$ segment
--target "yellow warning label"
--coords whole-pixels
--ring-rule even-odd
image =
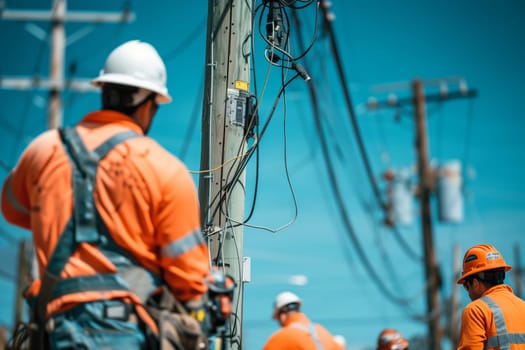
[[[235,83],[235,87],[236,89],[248,91],[249,89],[249,83],[245,81],[236,80]]]

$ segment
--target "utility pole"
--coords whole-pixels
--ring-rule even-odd
[[[208,238],[212,264],[232,276],[236,284],[233,300],[233,313],[229,325],[228,338],[231,349],[241,349],[242,342],[243,283],[249,281],[249,260],[243,258],[243,230],[245,187],[245,172],[242,160],[246,150],[245,125],[249,100],[250,57],[251,47],[250,41],[252,16],[248,1],[240,0],[217,0],[208,2],[208,13],[205,86],[203,106],[202,129],[201,175],[199,179],[199,196],[203,231]]]
[[[61,126],[62,122],[62,101],[61,96],[62,92],[65,88],[64,77],[64,63],[66,40],[64,22],[94,22],[98,23],[109,22],[129,22],[134,20],[134,14],[130,13],[127,9],[122,12],[115,13],[99,12],[67,12],[67,0],[54,0],[52,9],[51,11],[29,10],[9,10],[2,8],[0,10],[0,20],[51,21],[51,43],[50,76],[48,80],[34,80],[30,78],[14,79],[6,79],[2,77],[0,80],[0,88],[15,89],[23,90],[35,88],[49,89],[48,118],[48,128],[51,129]],[[89,79],[79,80],[67,84],[67,88],[83,92],[93,90],[99,90],[90,86]]]
[[[521,265],[520,252],[520,245],[516,243],[514,246],[514,253],[515,261],[513,269],[514,284],[515,288],[515,293],[518,297],[522,297],[522,284],[521,275],[523,271],[523,269]]]
[[[452,291],[450,305],[450,321],[449,330],[450,342],[451,350],[457,349],[457,347],[459,336],[458,331],[459,309],[459,289],[456,281],[460,273],[460,263],[461,259],[460,254],[460,248],[458,244],[454,245],[453,264]]]
[[[23,321],[23,311],[24,299],[23,294],[25,289],[30,285],[31,280],[31,276],[30,265],[31,267],[30,258],[31,254],[30,249],[31,246],[30,241],[25,240],[21,240],[19,244],[18,260],[17,273],[17,284],[15,300],[15,306],[14,325],[16,326],[19,322]]]
[[[445,88],[438,94],[425,95],[423,81],[416,79],[409,84],[413,96],[403,99],[390,99],[386,101],[378,102],[374,99],[369,100],[369,108],[374,109],[380,107],[398,107],[405,104],[411,104],[414,108],[414,117],[416,130],[416,142],[419,184],[419,195],[421,215],[421,225],[423,240],[423,247],[425,270],[427,315],[428,331],[428,350],[441,350],[441,341],[443,333],[440,323],[441,311],[439,301],[440,275],[434,251],[430,198],[433,188],[432,170],[429,164],[429,152],[426,117],[426,101],[441,101],[459,98],[468,98],[478,96],[475,90],[470,91],[466,90],[463,79],[444,79],[428,81],[428,86],[437,84],[441,87],[448,81],[459,82],[460,92],[450,93]],[[396,84],[397,88],[408,88],[407,84]]]
[[[436,263],[432,233],[432,226],[430,202],[430,197],[432,190],[432,177],[429,161],[429,154],[426,119],[425,97],[423,89],[423,83],[419,80],[414,80],[412,84],[412,91],[414,99],[416,132],[416,145],[418,156],[419,188],[422,232],[423,236],[423,251],[425,259],[425,273],[428,282],[427,295],[427,314],[430,319],[428,323],[429,341],[429,350],[440,350],[441,337],[442,333],[440,325],[439,286],[439,271]]]

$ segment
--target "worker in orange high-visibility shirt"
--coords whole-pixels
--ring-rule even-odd
[[[344,350],[344,346],[338,342],[330,332],[321,325],[310,321],[306,315],[300,311],[302,305],[302,301],[296,294],[286,291],[277,295],[274,302],[272,318],[278,322],[281,328],[272,335],[268,340],[263,349],[268,350],[294,349],[299,350]]]
[[[143,330],[156,334],[159,329],[143,306],[149,297],[165,287],[202,323],[205,315],[204,299],[208,289],[205,279],[210,271],[207,245],[201,233],[198,200],[194,182],[186,166],[147,135],[159,105],[171,102],[166,83],[166,67],[154,47],[147,43],[135,40],[120,45],[110,53],[100,74],[92,83],[102,89],[102,109],[88,114],[74,127],[49,130],[38,136],[24,151],[16,166],[5,180],[2,191],[2,212],[8,222],[32,231],[39,276],[26,292],[43,340],[42,348],[105,348],[145,349],[148,341]],[[42,327],[49,331],[42,335]]]
[[[478,244],[467,250],[463,259],[463,269],[462,274],[457,283],[463,285],[472,302],[466,306],[463,312],[458,346],[458,350],[506,349],[511,350],[525,350],[525,301],[514,294],[510,286],[504,284],[505,273],[512,268],[506,263],[501,254],[495,247],[489,244]]]

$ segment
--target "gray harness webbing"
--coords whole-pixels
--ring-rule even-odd
[[[502,350],[510,350],[510,344],[525,344],[525,333],[507,333],[507,330],[504,316],[499,306],[490,298],[486,296],[482,296],[480,299],[485,302],[490,309],[493,315],[496,328],[497,335],[489,337],[485,346],[484,349],[486,349],[498,347]]]
[[[144,301],[148,294],[159,285],[158,277],[138,264],[132,256],[126,252],[115,243],[96,208],[94,200],[94,191],[98,164],[114,147],[127,140],[141,135],[130,130],[118,133],[91,152],[87,150],[75,128],[58,129],[66,151],[69,156],[72,167],[72,176],[74,203],[73,213],[61,235],[42,278],[42,288],[37,300],[37,318],[42,322],[45,318],[47,303],[51,300],[67,294],[89,291],[109,291],[122,290],[131,291]],[[99,274],[62,279],[59,275],[80,242],[93,244],[116,266],[118,273]]]
[[[322,345],[315,329],[315,324],[311,323],[307,326],[304,325],[300,323],[294,322],[296,323],[291,323],[290,326],[296,328],[300,329],[310,334],[316,344],[318,350],[323,350],[323,346]]]

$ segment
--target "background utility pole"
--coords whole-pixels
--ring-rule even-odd
[[[459,286],[456,282],[459,275],[460,277],[460,268],[461,262],[460,249],[459,245],[455,244],[453,252],[453,272],[451,284],[452,284],[452,293],[450,303],[450,321],[449,328],[450,346],[451,350],[456,350],[458,342],[459,336],[459,331],[458,327],[460,306],[459,301]]]
[[[26,288],[30,285],[31,281],[31,273],[30,269],[31,263],[30,264],[31,254],[30,250],[31,248],[31,244],[29,240],[22,240],[19,244],[18,260],[17,273],[17,284],[15,300],[15,307],[14,324],[15,326],[20,322],[24,320],[23,315],[23,307],[25,303],[24,299],[23,294]]]
[[[460,91],[450,93],[445,89],[437,94],[425,95],[423,81],[416,79],[410,85],[412,94],[411,98],[397,99],[390,99],[386,101],[378,102],[374,99],[369,102],[369,109],[384,107],[397,107],[408,104],[413,105],[416,130],[416,142],[419,178],[419,193],[421,213],[421,223],[423,239],[423,248],[425,268],[425,279],[427,287],[426,297],[428,325],[428,350],[440,350],[443,333],[440,323],[441,312],[439,302],[440,275],[435,256],[432,232],[432,220],[430,202],[430,198],[433,186],[432,172],[429,163],[429,153],[426,118],[426,102],[441,102],[447,100],[461,98],[469,98],[477,96],[477,91],[466,90],[463,79],[454,78],[430,80],[424,84],[431,85],[437,85],[441,87],[449,81],[459,82]],[[391,85],[400,88],[407,88],[406,84]]]
[[[515,294],[519,297],[522,297],[522,284],[521,275],[523,271],[523,269],[521,265],[520,252],[520,245],[516,243],[514,246],[514,253],[515,261],[512,268],[514,281],[514,290]]]
[[[429,161],[429,155],[427,131],[425,99],[423,84],[420,80],[414,80],[412,84],[412,91],[414,100],[416,132],[416,145],[418,156],[419,188],[422,230],[423,238],[423,250],[425,259],[425,272],[428,284],[427,291],[427,314],[430,318],[428,322],[429,346],[429,350],[440,350],[442,331],[440,325],[439,284],[439,271],[436,263],[432,233],[432,226],[430,202],[430,197],[432,190],[432,177]]]
[[[64,77],[64,63],[66,40],[64,22],[94,22],[98,23],[109,22],[129,22],[134,20],[134,15],[127,10],[118,13],[96,12],[67,12],[67,0],[54,0],[52,9],[51,11],[29,10],[14,10],[0,9],[0,20],[51,21],[51,43],[50,76],[48,80],[35,80],[30,78],[22,79],[0,79],[0,87],[4,88],[24,90],[34,88],[43,88],[49,90],[48,114],[48,128],[51,129],[61,126],[62,122],[62,103],[61,96],[62,92],[65,88]],[[96,89],[89,84],[90,79],[78,80],[72,82],[68,82],[68,89],[86,92]]]
[[[246,151],[246,141],[244,137],[244,128],[248,97],[250,72],[249,57],[251,49],[251,10],[248,2],[241,0],[218,0],[209,2],[206,59],[206,78],[202,125],[201,175],[199,181],[199,195],[203,230],[208,237],[212,264],[219,267],[234,278],[236,285],[233,301],[233,315],[229,326],[230,344],[233,349],[240,349],[242,345],[243,282],[248,281],[247,276],[243,274],[245,266],[243,256],[243,228],[242,223],[244,219],[245,173],[244,169],[238,169],[242,156]]]

